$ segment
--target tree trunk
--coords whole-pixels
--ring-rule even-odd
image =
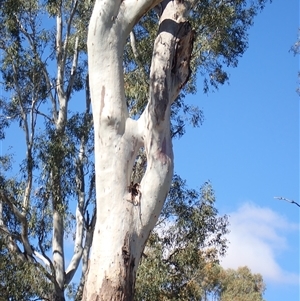
[[[56,285],[53,291],[50,296],[46,296],[48,297],[44,300],[55,301],[65,301],[64,293],[64,289],[62,290],[57,286]]]
[[[95,158],[96,180],[97,216],[88,276],[84,291],[83,300],[94,301],[107,300],[133,300],[134,287],[137,269],[145,243],[158,218],[170,187],[173,171],[173,156],[170,132],[170,109],[172,103],[187,80],[190,72],[189,64],[192,47],[193,33],[189,24],[182,19],[183,10],[178,14],[181,4],[176,1],[164,1],[159,31],[155,42],[150,75],[150,84],[148,105],[138,121],[129,118],[125,99],[122,60],[125,42],[134,25],[144,13],[159,2],[146,0],[134,1],[120,1],[96,1],[89,28],[88,43],[90,85],[93,110],[95,137]],[[144,147],[147,158],[147,167],[141,183],[130,183],[133,166],[140,147]]]

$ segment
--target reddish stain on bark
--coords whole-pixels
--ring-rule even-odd
[[[102,86],[101,94],[100,105],[100,113],[99,111],[100,116],[101,116],[104,105],[105,91],[105,86]]]

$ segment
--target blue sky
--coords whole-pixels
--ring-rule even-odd
[[[234,268],[245,265],[249,266],[253,272],[263,274],[267,287],[264,298],[268,301],[299,300],[299,208],[294,205],[274,199],[274,196],[282,196],[300,202],[299,197],[299,97],[295,92],[297,87],[298,59],[289,50],[296,39],[299,25],[299,0],[275,0],[256,17],[254,26],[250,29],[249,48],[241,59],[237,68],[229,70],[230,76],[230,84],[226,84],[217,91],[204,95],[202,91],[200,77],[197,95],[187,96],[187,101],[198,106],[203,110],[205,118],[204,124],[198,129],[187,128],[187,134],[179,140],[174,140],[175,171],[185,179],[190,188],[199,188],[206,180],[210,180],[215,190],[219,212],[230,216],[230,233],[228,237],[230,243],[227,255],[222,261],[223,266]],[[16,136],[12,135],[0,146],[4,153],[14,141]]]
[[[228,237],[230,243],[227,255],[222,261],[224,267],[236,268],[243,265],[249,266],[252,271],[263,274],[267,287],[264,297],[268,301],[291,300],[299,300],[299,208],[292,204],[274,199],[274,196],[282,196],[299,202],[299,97],[296,93],[299,58],[288,52],[296,39],[299,25],[299,0],[275,0],[256,17],[255,22],[249,33],[249,48],[241,59],[237,68],[229,70],[230,76],[230,83],[220,87],[218,91],[205,95],[201,92],[201,79],[199,79],[199,90],[197,94],[187,98],[188,102],[199,105],[204,112],[205,120],[203,125],[196,129],[188,128],[186,134],[182,139],[174,141],[175,163],[175,171],[185,179],[190,187],[199,188],[204,181],[210,180],[216,192],[217,206],[220,213],[230,215],[230,233]]]

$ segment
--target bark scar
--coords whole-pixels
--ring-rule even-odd
[[[135,258],[131,256],[130,247],[130,237],[128,232],[127,232],[124,238],[124,242],[122,248],[122,256],[124,261],[125,275],[125,300],[132,300],[133,298],[133,294],[135,277],[134,272],[135,262]]]
[[[191,73],[190,66],[191,56],[193,48],[194,38],[195,34],[189,22],[183,22],[178,24],[179,27],[176,36],[176,41],[174,55],[173,59],[171,72],[174,74],[177,79],[177,83],[179,90],[186,84],[189,79]]]

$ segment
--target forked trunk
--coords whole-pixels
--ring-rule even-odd
[[[170,132],[170,109],[172,103],[187,80],[190,72],[189,64],[192,47],[193,33],[189,24],[182,19],[182,3],[178,1],[164,1],[159,31],[155,42],[150,74],[150,84],[148,105],[138,121],[129,118],[125,99],[122,60],[125,42],[133,26],[144,13],[159,2],[146,0],[134,1],[99,1],[95,5],[89,28],[88,45],[90,86],[93,109],[95,136],[95,153],[97,216],[89,269],[83,299],[87,301],[114,300],[133,300],[134,287],[137,269],[145,243],[158,218],[170,187],[173,171],[173,156]],[[133,166],[140,147],[144,147],[147,158],[147,167],[141,183],[130,183]]]

